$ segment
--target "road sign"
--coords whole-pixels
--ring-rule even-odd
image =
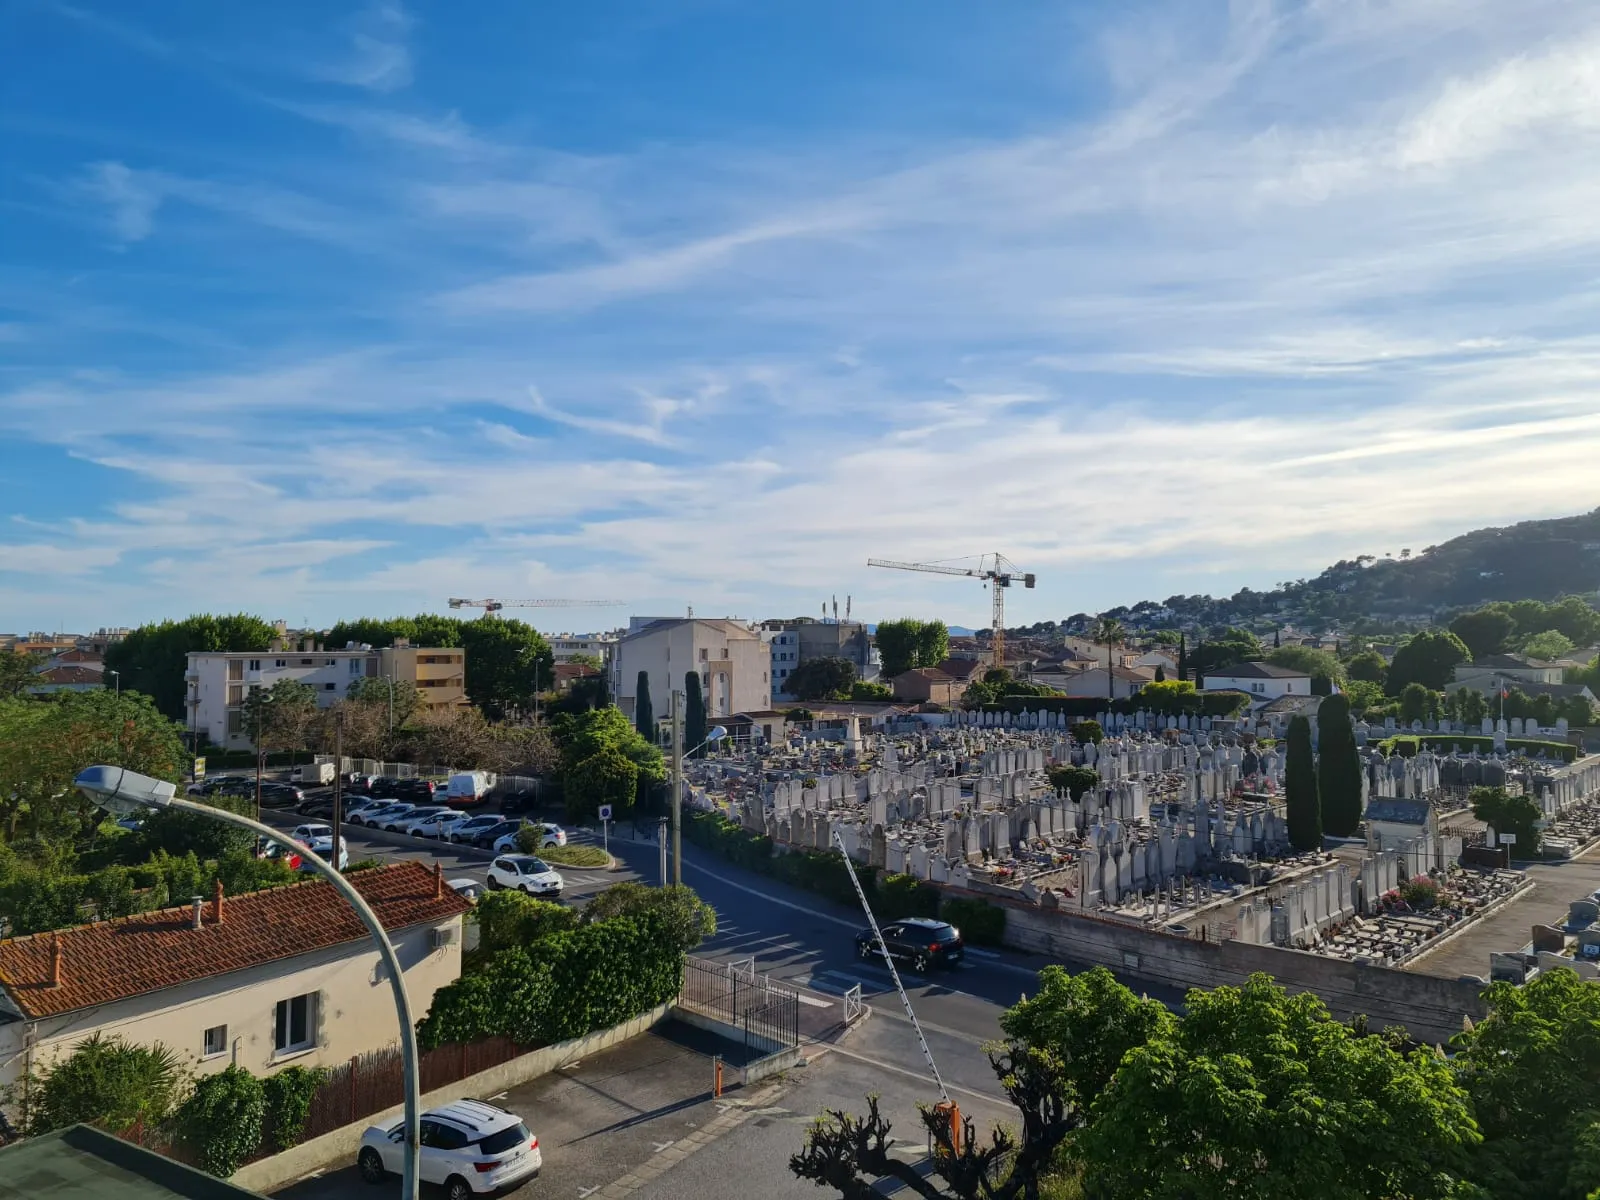
[[[204,780],[206,773],[206,759],[202,756],[198,756],[194,758],[192,768],[192,780],[196,782]]]
[[[604,804],[599,806],[598,813],[600,820],[604,822],[612,820],[613,806],[609,804]]]
[[[1510,845],[1514,845],[1517,840],[1516,835],[1512,833],[1506,833],[1502,832],[1498,834],[1498,839],[1501,844]]]

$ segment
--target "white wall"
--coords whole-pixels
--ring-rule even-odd
[[[1234,677],[1222,675],[1204,674],[1203,679],[1203,691],[1234,689],[1249,693],[1253,701],[1264,703],[1284,695],[1310,695],[1310,677],[1272,678]]]
[[[0,1089],[25,1076],[30,1058],[37,1065],[71,1053],[72,1048],[96,1032],[143,1045],[162,1044],[177,1052],[197,1074],[214,1073],[233,1063],[264,1076],[285,1065],[336,1066],[355,1056],[393,1045],[399,1038],[391,988],[382,974],[377,951],[364,941],[195,982],[35,1022],[14,1021],[0,1027]],[[461,916],[435,925],[416,926],[393,935],[415,1021],[427,1013],[435,992],[461,975]],[[316,1014],[317,1045],[307,1051],[284,1057],[274,1056],[276,1003],[304,993],[317,993]],[[228,1026],[228,1052],[202,1058],[204,1031],[219,1024]],[[455,943],[435,950],[431,943],[433,928],[456,928]]]
[[[250,740],[241,734],[228,735],[228,709],[236,707],[252,686],[269,688],[281,680],[293,679],[314,688],[319,707],[328,707],[346,696],[350,682],[378,671],[378,653],[371,651],[329,650],[314,651],[263,651],[258,654],[190,653],[187,669],[189,721],[192,728],[203,733],[215,744],[231,749],[250,748]],[[229,661],[243,662],[241,678],[233,681],[229,676]]]
[[[668,718],[671,690],[683,690],[685,674],[692,669],[699,671],[709,719],[740,711],[765,710],[771,703],[771,654],[768,645],[755,636],[730,636],[711,622],[681,621],[647,634],[629,637],[618,644],[612,678],[618,705],[630,717],[634,712],[638,672],[647,670],[653,711],[658,721]]]

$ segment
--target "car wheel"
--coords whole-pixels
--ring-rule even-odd
[[[486,880],[486,889],[490,891],[495,891],[500,890],[501,886],[497,880],[491,876]]]
[[[369,1184],[382,1184],[386,1179],[388,1174],[383,1165],[381,1157],[376,1150],[367,1147],[362,1149],[358,1157],[358,1166],[363,1180]]]
[[[917,954],[912,961],[912,969],[919,974],[926,974],[929,969],[929,960],[925,954]]]
[[[863,942],[857,942],[857,957],[863,960],[870,960],[873,956],[872,950],[869,943]]]
[[[453,1175],[445,1182],[444,1189],[447,1200],[471,1200],[474,1194],[470,1186],[464,1178]]]

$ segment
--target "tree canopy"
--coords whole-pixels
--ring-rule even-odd
[[[1348,681],[1382,684],[1388,671],[1388,663],[1380,653],[1371,649],[1352,656],[1344,665]]]
[[[948,657],[949,637],[947,624],[938,619],[927,621],[907,617],[877,624],[875,638],[882,662],[882,675],[891,679],[911,669],[936,666]]]
[[[856,680],[855,666],[850,660],[840,657],[820,657],[801,662],[789,676],[786,684],[789,694],[802,701],[820,701],[845,695]]]
[[[305,745],[317,713],[317,692],[311,687],[295,679],[282,679],[268,688],[253,687],[246,696],[242,708],[242,729],[259,750],[296,750]]]
[[[1288,668],[1302,671],[1311,676],[1314,691],[1319,690],[1318,684],[1325,695],[1329,684],[1342,685],[1346,678],[1346,668],[1332,653],[1303,646],[1284,646],[1272,650],[1267,656],[1267,662]]]
[[[1236,628],[1228,628],[1220,635],[1200,642],[1188,651],[1188,666],[1203,675],[1240,662],[1261,659],[1263,651],[1259,640],[1247,630]]]
[[[1386,690],[1390,696],[1400,696],[1407,684],[1415,682],[1432,691],[1441,691],[1451,679],[1455,666],[1472,659],[1467,647],[1454,633],[1441,630],[1416,634],[1397,649],[1385,679]]]
[[[1506,610],[1499,608],[1486,608],[1457,616],[1449,624],[1449,631],[1460,639],[1474,659],[1503,651],[1516,628],[1516,623]]]
[[[108,646],[103,657],[106,671],[118,671],[123,691],[137,691],[151,697],[158,709],[172,720],[185,721],[187,654],[191,652],[247,651],[266,650],[278,635],[273,627],[257,616],[242,613],[227,615],[196,614],[180,621],[171,620],[143,625]]]
[[[1289,839],[1296,850],[1304,852],[1321,849],[1323,824],[1317,774],[1313,759],[1310,722],[1303,714],[1296,714],[1289,722],[1286,739],[1285,780],[1286,815]]]
[[[1502,787],[1476,787],[1468,794],[1473,816],[1495,830],[1497,834],[1512,834],[1515,838],[1512,853],[1514,857],[1526,859],[1537,857],[1540,838],[1538,824],[1544,816],[1537,802],[1529,796],[1511,795]]]
[[[1319,706],[1317,714],[1318,748],[1318,791],[1323,824],[1327,832],[1339,837],[1349,837],[1355,834],[1362,815],[1362,770],[1353,729],[1350,704],[1344,694],[1326,696]]]

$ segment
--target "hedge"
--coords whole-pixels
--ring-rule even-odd
[[[776,854],[771,839],[751,833],[719,813],[688,813],[685,828],[689,840],[739,865],[825,897],[855,910],[861,903],[837,854],[805,849]],[[881,922],[912,916],[939,917],[961,927],[965,939],[978,944],[999,945],[1004,935],[1005,909],[977,899],[944,898],[940,888],[905,874],[882,874],[874,867],[855,864],[855,873],[873,911]]]
[[[526,1046],[539,1046],[576,1038],[596,1030],[612,1027],[673,999],[680,988],[685,955],[653,913],[634,917],[619,917],[551,934],[528,946],[517,946],[494,955],[480,973],[464,976],[440,989],[417,1029],[419,1046],[427,1051],[444,1044],[503,1036]]]
[[[1400,734],[1383,739],[1376,744],[1384,754],[1414,757],[1423,746],[1436,753],[1449,753],[1457,747],[1465,753],[1475,749],[1486,753],[1494,748],[1494,737],[1479,735],[1452,734]],[[1578,756],[1578,748],[1571,743],[1523,738],[1508,738],[1505,743],[1508,752],[1521,752],[1531,757],[1537,756],[1542,750],[1548,756],[1570,763]]]
[[[262,1141],[266,1102],[263,1082],[241,1067],[231,1065],[219,1073],[202,1077],[176,1115],[176,1122],[183,1141],[194,1150],[200,1169],[224,1180],[235,1173],[255,1151]]]

